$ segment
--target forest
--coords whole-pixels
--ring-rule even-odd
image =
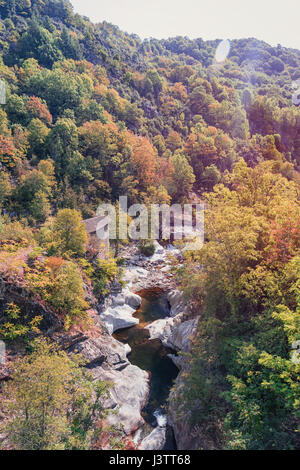
[[[5,98],[0,107],[0,340],[6,344],[10,379],[2,380],[0,361],[0,449],[101,449],[101,437],[110,432],[110,448],[121,449],[128,444],[120,430],[102,430],[107,412],[104,405],[111,385],[105,381],[95,381],[80,355],[70,356],[49,334],[49,322],[58,322],[64,335],[79,330],[92,335],[91,296],[105,299],[116,279],[122,283],[122,260],[117,242],[108,259],[97,259],[97,250],[86,234],[82,220],[94,217],[99,204],[112,203],[118,208],[119,196],[127,195],[130,204],[184,204],[196,199],[205,202],[205,242],[202,250],[185,252],[183,262],[172,268],[191,319],[200,317],[190,351],[185,354],[185,367],[168,398],[177,404],[178,420],[190,414],[189,429],[197,428],[197,449],[264,450],[294,450],[300,448],[300,282],[299,244],[300,240],[300,51],[250,38],[231,41],[229,56],[219,63],[214,58],[220,39],[213,41],[183,37],[143,40],[106,22],[96,24],[74,12],[69,0],[0,0],[0,79],[5,85]],[[148,239],[140,249],[153,254],[153,241]]]

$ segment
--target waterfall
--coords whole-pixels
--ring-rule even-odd
[[[166,427],[167,423],[167,417],[165,413],[160,409],[158,409],[154,411],[153,415],[155,416],[157,423],[158,426],[161,427]]]

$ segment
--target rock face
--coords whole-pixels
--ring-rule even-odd
[[[182,294],[177,290],[169,292],[168,298],[171,308],[170,313],[171,317],[157,320],[146,327],[149,331],[150,335],[150,339],[154,339],[159,338],[165,346],[178,351],[188,352],[190,350],[191,342],[190,340],[196,329],[197,328],[198,318],[194,318],[189,320],[185,320],[186,309],[182,299]],[[170,355],[176,366],[181,363],[175,355]]]
[[[107,421],[118,428],[121,424],[123,429],[127,435],[130,435],[143,425],[144,421],[141,415],[141,410],[146,404],[149,392],[149,377],[147,372],[142,370],[136,366],[130,364],[120,371],[102,368],[97,371],[97,378],[107,381],[111,381],[114,385],[111,391],[111,397],[110,408],[117,410],[117,414],[112,414],[108,416]]]
[[[93,373],[95,380],[111,381],[110,397],[104,404],[105,408],[114,410],[117,414],[111,413],[107,419],[108,423],[117,427],[122,423],[122,428],[127,435],[130,435],[143,425],[144,421],[141,415],[141,411],[147,402],[149,391],[149,378],[148,373],[131,364],[127,359],[126,355],[127,351],[125,346],[104,332],[103,335],[95,339],[88,338],[70,347],[69,352],[76,352],[81,354],[87,362],[86,366]]]
[[[193,319],[181,322],[180,318],[175,317],[173,318],[169,318],[157,320],[146,327],[149,331],[150,335],[150,339],[154,339],[158,338],[162,341],[163,345],[172,349],[176,351],[180,351],[187,352],[190,350],[191,341],[191,337],[194,333],[197,327],[198,318]]]
[[[183,322],[176,326],[172,329],[171,337],[169,338],[169,342],[173,347],[173,349],[180,351],[187,352],[190,350],[191,342],[191,338],[196,330],[198,322],[198,317],[190,320]]]
[[[169,398],[168,421],[173,430],[178,450],[198,450],[202,445],[200,444],[201,440],[201,437],[197,431],[197,427],[191,425],[190,422],[191,415],[181,408],[180,404],[176,400],[177,391],[171,391]],[[176,390],[180,389],[183,385],[184,378],[182,376],[182,371],[176,379]],[[204,446],[205,449],[209,447]]]
[[[173,317],[177,315],[182,312],[184,312],[186,308],[184,304],[182,294],[179,290],[173,290],[168,293],[168,300],[170,304],[171,309],[170,310],[170,316]]]

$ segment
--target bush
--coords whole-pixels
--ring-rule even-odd
[[[97,267],[95,269],[94,276],[92,277],[95,295],[99,295],[101,296],[106,295],[109,291],[108,287],[110,282],[112,282],[118,275],[119,270],[115,259],[112,258],[107,260],[98,259]]]
[[[4,314],[3,320],[0,324],[0,339],[4,339],[6,341],[15,341],[16,339],[20,339],[27,340],[34,335],[39,333],[40,331],[38,327],[42,320],[42,316],[36,316],[31,318],[21,313],[20,307],[13,303],[8,304]]]
[[[139,245],[139,247],[138,247],[141,254],[148,257],[152,256],[155,252],[155,246],[153,242],[154,241],[148,241]]]

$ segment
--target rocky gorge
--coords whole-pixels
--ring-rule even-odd
[[[197,327],[197,318],[190,318],[181,294],[177,289],[171,267],[171,263],[181,264],[181,252],[171,245],[164,248],[157,242],[154,255],[148,258],[140,254],[135,246],[125,249],[122,255],[126,260],[126,266],[123,273],[124,286],[114,284],[110,294],[98,308],[99,315],[97,321],[101,323],[105,331],[106,352],[101,338],[101,350],[104,357],[100,360],[93,360],[90,365],[96,378],[112,381],[111,397],[106,404],[107,407],[114,409],[115,413],[108,418],[109,423],[117,426],[120,422],[126,435],[132,437],[137,448],[157,450],[166,448],[168,431],[172,428],[177,446],[182,449],[181,423],[177,423],[176,414],[170,403],[168,412],[151,407],[152,419],[151,427],[146,425],[143,411],[150,400],[151,390],[151,376],[156,383],[159,377],[153,377],[154,372],[148,370],[149,364],[140,356],[145,355],[149,356],[154,352],[146,348],[160,348],[160,358],[167,356],[172,362],[165,364],[166,375],[173,368],[173,378],[180,383],[181,375],[186,363],[180,352],[189,352],[191,345],[191,339]],[[138,318],[139,308],[150,294],[149,310],[154,309],[153,295],[160,298],[164,294],[168,307],[163,317],[149,322],[146,317]],[[134,340],[132,347],[126,342],[134,333],[137,326],[143,342]],[[82,345],[80,351],[85,357],[90,355],[90,345]],[[171,384],[164,384],[167,389],[158,391],[167,398]],[[96,340],[94,354],[100,345]],[[136,362],[146,369],[146,370],[130,362]]]
[[[69,332],[64,332],[58,319],[30,297],[25,290],[3,281],[0,295],[8,301],[17,301],[28,306],[28,311],[43,312],[43,333],[59,344],[68,354],[80,353],[95,379],[111,383],[109,397],[104,401],[104,406],[109,412],[106,418],[107,424],[119,430],[127,442],[136,449],[158,450],[162,449],[185,448],[182,442],[182,426],[189,426],[177,421],[176,411],[172,406],[172,399],[167,407],[167,402],[174,380],[180,384],[181,375],[185,367],[185,361],[179,352],[189,352],[191,344],[191,338],[197,326],[197,318],[190,318],[180,292],[176,288],[175,276],[172,271],[172,265],[178,266],[181,262],[181,252],[171,245],[164,247],[156,242],[154,255],[148,258],[140,254],[135,244],[127,247],[122,251],[121,256],[125,261],[122,278],[122,283],[113,281],[109,293],[103,301],[98,302],[87,289],[86,295],[91,307],[89,314],[93,322],[88,330],[72,328]],[[10,350],[8,361],[5,367],[0,367],[0,380],[8,380],[10,373],[9,362],[14,360],[14,353]]]

